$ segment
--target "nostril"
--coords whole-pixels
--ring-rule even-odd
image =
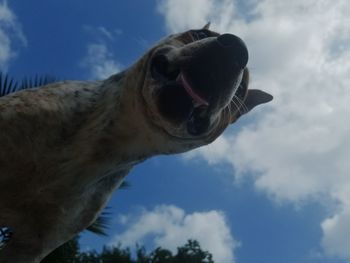
[[[224,48],[229,51],[229,53],[233,54],[234,56],[238,61],[240,65],[244,68],[246,65],[248,61],[248,51],[246,46],[242,39],[232,34],[223,34],[219,36],[218,35],[217,40],[218,42],[221,47]]]

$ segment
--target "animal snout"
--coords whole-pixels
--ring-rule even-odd
[[[231,99],[239,84],[242,73],[248,62],[248,50],[243,41],[238,37],[232,34],[225,34],[213,37],[199,41],[183,47],[183,49],[193,52],[187,57],[191,58],[183,64],[181,68],[186,73],[187,79],[195,91],[208,101],[209,105],[220,108],[225,106]]]
[[[217,44],[218,42],[220,48],[219,50],[235,60],[241,68],[243,68],[247,65],[248,59],[248,50],[244,42],[238,37],[232,34],[223,34],[217,37]]]

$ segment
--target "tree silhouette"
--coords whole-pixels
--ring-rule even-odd
[[[130,248],[122,248],[121,245],[114,247],[104,247],[100,253],[95,251],[85,252],[79,252],[78,237],[66,243],[62,248],[56,250],[40,263],[214,263],[212,256],[208,251],[203,251],[200,246],[198,241],[194,240],[190,240],[184,245],[177,248],[177,254],[173,255],[171,251],[163,248],[159,247],[148,254],[144,247],[137,246],[135,253],[136,257],[133,258]]]
[[[178,248],[178,251],[174,262],[179,263],[213,263],[212,255],[208,252],[201,249],[198,241],[194,240],[189,240],[188,243],[183,246]]]
[[[76,259],[79,257],[80,253],[79,249],[79,245],[78,241],[79,237],[75,237],[75,238],[64,244],[58,248],[48,255],[45,259],[40,262],[43,263],[77,263]]]

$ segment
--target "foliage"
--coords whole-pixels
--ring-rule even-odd
[[[95,222],[85,229],[95,234],[100,235],[106,236],[107,235],[105,231],[108,227],[109,220],[108,216],[110,213],[106,210],[109,208],[106,208],[101,214],[95,221]]]
[[[202,250],[198,242],[194,240],[189,240],[185,245],[178,248],[177,250],[177,254],[173,255],[171,251],[159,247],[150,253],[148,253],[144,247],[137,247],[133,257],[129,248],[122,248],[120,245],[116,247],[104,247],[102,251],[99,253],[95,251],[85,252],[80,252],[79,249],[77,238],[76,238],[67,243],[72,243],[66,250],[61,250],[61,253],[54,252],[44,259],[41,263],[117,263],[115,262],[122,263],[214,263],[212,256],[209,252]]]
[[[42,86],[55,82],[57,80],[53,77],[48,75],[45,75],[41,76],[37,75],[33,78],[24,78],[20,81],[15,80],[7,74],[4,74],[0,72],[0,97],[5,96],[11,93],[24,89],[29,89]]]
[[[175,261],[173,262],[180,263],[213,263],[212,255],[208,252],[206,251],[202,251],[198,242],[198,241],[193,240],[189,240],[187,244],[184,245],[186,246],[180,247],[178,248],[178,252],[176,256],[175,257]]]
[[[79,263],[75,260],[80,256],[79,248],[78,237],[75,237],[75,238],[64,244],[54,251],[42,261],[40,262],[43,263]]]

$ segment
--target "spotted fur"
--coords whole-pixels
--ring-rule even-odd
[[[182,123],[173,123],[160,114],[155,98],[159,84],[151,77],[150,65],[155,52],[161,48],[168,47],[175,49],[188,46],[183,40],[188,32],[171,36],[163,40],[148,52],[130,68],[105,80],[92,82],[78,81],[66,81],[50,84],[40,88],[19,91],[0,98],[0,226],[9,226],[15,232],[0,254],[0,262],[23,263],[37,263],[53,250],[76,235],[92,223],[103,208],[113,192],[121,183],[133,166],[155,155],[185,152],[211,142],[217,138],[229,124],[235,121],[242,113],[242,104],[222,105],[213,109],[211,118],[213,122],[209,129],[198,136],[189,135]],[[248,70],[244,69],[242,85],[248,86]],[[197,45],[201,46],[202,41],[193,41],[191,48],[184,51],[189,52]]]

